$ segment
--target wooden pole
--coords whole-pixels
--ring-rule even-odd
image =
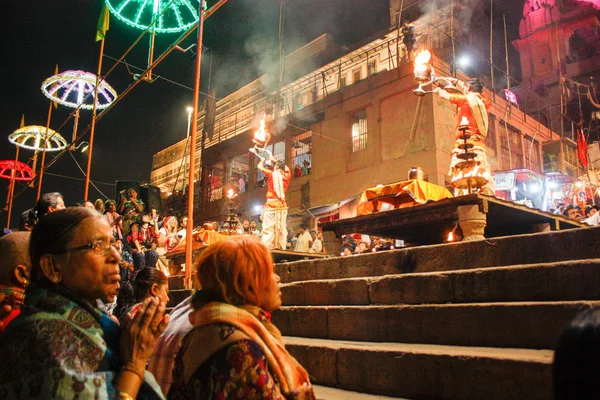
[[[510,90],[510,69],[509,65],[508,46],[507,38],[506,21],[506,16],[504,15],[503,14],[504,32],[505,50],[506,62],[506,68],[507,86],[507,90]]]
[[[490,55],[490,66],[491,78],[492,94],[494,102],[495,102],[495,83],[494,74],[493,51],[493,0],[490,0],[490,49],[489,47]]]
[[[105,41],[106,40],[102,38],[100,46],[100,53],[96,77],[96,83],[94,93],[92,115],[88,153],[87,161],[87,165],[85,179],[84,200],[88,200],[91,169],[92,158],[93,154],[93,148],[95,132],[98,99],[98,94],[101,77],[102,64]]]
[[[194,183],[196,141],[198,126],[198,110],[200,90],[201,74],[201,68],[205,6],[205,0],[200,0],[197,42],[197,50],[193,104],[193,111],[191,139],[189,173],[187,207],[188,224],[186,234],[186,251],[185,282],[187,288],[191,288],[192,284],[191,279],[193,247],[194,205]]]
[[[43,181],[43,177],[45,165],[45,159],[48,143],[48,138],[50,126],[52,111],[53,107],[53,103],[54,102],[50,101],[47,118],[46,128],[44,134],[44,145],[42,153],[41,163],[38,184],[36,201],[37,199],[38,201],[41,196],[42,185]]]
[[[12,171],[12,177],[8,195],[8,212],[6,228],[10,228],[10,224],[12,211],[12,207],[14,194],[14,190],[16,181],[16,169],[19,156],[19,146],[16,146],[16,151],[14,168]]]

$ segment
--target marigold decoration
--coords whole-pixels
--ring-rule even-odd
[[[71,108],[80,108],[89,110],[93,110],[94,100],[94,91],[97,78],[95,74],[77,70],[69,70],[52,76],[43,81],[41,89],[47,98],[58,103]],[[97,109],[101,110],[107,108],[117,97],[117,93],[109,84],[104,81],[100,81],[100,85],[98,89],[98,98],[96,102]]]
[[[43,151],[45,146],[47,152],[53,152],[62,150],[67,147],[67,142],[59,133],[49,128],[46,134],[46,128],[42,126],[33,125],[20,128],[11,133],[8,138],[9,141],[19,147],[31,150],[39,151]]]
[[[29,181],[33,179],[34,175],[33,170],[26,164],[22,162],[13,160],[5,160],[0,162],[0,178],[19,181]],[[12,176],[14,171],[14,177]]]
[[[159,33],[175,33],[185,31],[198,22],[199,18],[198,14],[199,4],[199,0],[106,0],[106,4],[113,15],[128,25],[141,30],[145,30],[149,28],[153,21],[157,20],[154,26],[154,32]]]

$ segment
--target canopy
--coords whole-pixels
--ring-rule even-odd
[[[22,162],[13,160],[5,160],[0,162],[0,178],[9,179],[13,180],[13,170],[15,173],[14,179],[20,181],[29,181],[33,179],[34,175],[33,170],[29,166]]]
[[[96,81],[96,75],[88,72],[76,70],[70,70],[52,76],[43,81],[41,89],[46,97],[53,101],[71,108],[80,108],[92,110],[94,104],[93,100]],[[101,80],[98,90],[97,109],[106,109],[117,97],[117,92],[106,82]]]
[[[106,4],[113,15],[130,26],[142,30],[148,29],[154,20],[157,20],[153,26],[156,33],[175,33],[185,31],[195,24],[199,19],[198,12],[200,4],[198,0],[147,0],[143,1],[121,0],[106,0]]]
[[[62,150],[67,147],[67,142],[59,133],[49,128],[46,135],[46,128],[42,126],[32,125],[15,130],[8,138],[9,141],[17,146],[31,150],[43,151],[46,146],[46,151],[51,152]]]

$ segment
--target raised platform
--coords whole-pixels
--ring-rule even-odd
[[[278,263],[314,259],[318,259],[327,257],[327,255],[322,253],[308,253],[283,250],[270,250],[274,263]],[[185,263],[185,248],[181,248],[166,254],[168,255],[165,256],[177,266]],[[195,260],[208,246],[195,242],[193,244],[193,250],[192,259]]]
[[[588,227],[586,225],[559,215],[555,215],[494,197],[480,194],[470,194],[449,199],[445,199],[407,208],[402,208],[366,215],[323,223],[321,228],[326,232],[334,232],[337,238],[344,234],[359,233],[403,240],[412,244],[438,244],[446,241],[449,233],[459,223],[459,209],[477,208],[476,214],[480,214],[475,219],[482,218],[486,238],[523,234],[546,230],[559,230]]]

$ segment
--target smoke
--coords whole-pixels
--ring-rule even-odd
[[[431,23],[437,23],[440,19],[448,21],[451,16],[451,8],[453,3],[456,10],[454,24],[454,29],[463,34],[469,33],[475,11],[483,7],[481,0],[425,0],[420,3],[421,15],[413,24],[418,32],[424,32]]]

